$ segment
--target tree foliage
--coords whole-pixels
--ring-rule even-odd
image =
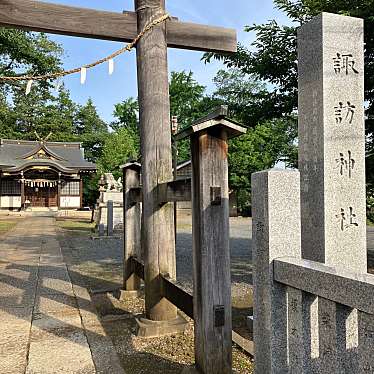
[[[137,100],[132,97],[129,98],[120,103],[115,105],[115,108],[113,114],[116,120],[111,124],[111,128],[116,131],[122,128],[127,128],[137,134],[139,127],[139,123],[138,119],[139,115],[139,105]]]
[[[60,69],[62,48],[56,43],[52,41],[43,33],[35,33],[14,29],[0,28],[0,74],[8,76],[18,74],[25,74],[40,75],[58,71]]]
[[[111,172],[118,177],[121,175],[120,171],[120,167],[131,159],[136,161],[139,157],[139,149],[137,140],[132,131],[126,128],[120,128],[115,132],[108,134],[105,141],[101,156],[98,162],[99,173]]]
[[[297,28],[304,23],[321,12],[328,12],[364,18],[365,24],[365,99],[368,104],[366,113],[367,113],[366,129],[368,137],[368,150],[373,154],[374,112],[374,29],[373,0],[361,0],[352,2],[351,0],[339,0],[335,1],[325,0],[275,0],[274,2],[277,8],[285,12],[288,17],[293,21],[294,26],[288,26],[280,25],[274,20],[264,24],[248,26],[245,31],[256,33],[256,38],[252,45],[247,47],[240,45],[237,53],[233,55],[223,54],[206,54],[204,58],[208,63],[212,58],[222,60],[228,68],[233,66],[246,73],[253,75],[268,85],[268,97],[264,101],[264,105],[268,105],[274,109],[269,111],[264,107],[263,109],[275,118],[280,118],[284,115],[289,115],[297,110]]]
[[[239,45],[237,53],[232,55],[208,53],[203,58],[207,62],[214,58],[223,61],[226,67],[238,69],[243,73],[251,75],[256,79],[266,84],[266,93],[263,93],[263,100],[259,101],[257,125],[261,125],[261,120],[265,119],[276,120],[280,119],[284,120],[288,118],[289,125],[287,129],[292,130],[292,123],[297,124],[294,119],[297,112],[297,28],[321,12],[327,12],[363,18],[365,26],[365,81],[367,158],[366,159],[368,189],[372,191],[374,184],[374,17],[373,13],[374,5],[373,0],[360,0],[356,1],[346,0],[274,0],[275,6],[286,14],[291,21],[290,25],[281,25],[273,20],[263,24],[259,24],[246,27],[246,32],[254,32],[256,36],[255,41],[249,46]],[[296,164],[295,152],[291,152],[290,164]],[[287,148],[281,153],[288,154]]]
[[[178,116],[178,124],[180,130],[190,126],[195,121],[205,115],[221,101],[215,100],[206,95],[206,87],[199,84],[194,78],[192,72],[180,71],[182,72],[172,72],[169,85],[171,116]],[[178,142],[178,161],[182,162],[190,159],[190,148],[188,140],[183,140]]]

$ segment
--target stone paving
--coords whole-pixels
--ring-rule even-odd
[[[90,297],[85,288],[73,285],[56,236],[55,219],[51,217],[32,217],[22,221],[0,242],[0,374],[9,374],[80,373],[123,373],[110,340],[106,335],[91,304]]]

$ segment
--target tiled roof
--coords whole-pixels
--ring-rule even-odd
[[[84,159],[84,149],[82,148],[80,143],[64,142],[48,142],[16,140],[1,139],[0,146],[0,166],[3,170],[12,171],[21,170],[25,167],[33,163],[38,164],[48,163],[49,165],[54,166],[65,171],[94,170],[96,169],[96,165]],[[30,160],[29,157],[41,150],[43,150],[46,154],[51,156],[51,159],[34,159]]]

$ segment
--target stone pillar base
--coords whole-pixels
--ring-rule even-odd
[[[118,291],[120,292],[119,296],[119,300],[124,300],[129,299],[136,298],[142,295],[140,290],[135,290],[129,291],[121,289]]]
[[[176,319],[168,321],[155,321],[149,320],[144,318],[136,319],[138,325],[138,329],[137,336],[142,337],[148,338],[157,337],[179,333],[183,333],[187,326],[188,322],[182,317],[178,315]]]

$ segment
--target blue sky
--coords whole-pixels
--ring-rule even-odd
[[[235,28],[238,32],[239,41],[247,45],[254,39],[254,35],[243,31],[245,25],[265,22],[270,19],[275,19],[282,23],[287,23],[287,18],[280,12],[275,9],[272,0],[180,0],[167,0],[167,9],[170,14],[177,17],[181,20],[211,25]],[[130,96],[137,97],[135,51],[119,56],[115,61],[115,69],[112,76],[108,76],[108,66],[104,64],[88,71],[86,83],[81,86],[79,74],[65,77],[64,82],[76,102],[85,103],[90,96],[92,98],[102,118],[109,122],[112,120],[113,105]],[[53,39],[61,44],[65,51],[63,60],[64,68],[68,69],[86,64],[108,55],[120,47],[120,43],[64,36],[50,35]],[[212,80],[221,65],[216,62],[205,65],[201,60],[202,53],[182,50],[169,49],[169,71],[192,70],[197,81],[207,87],[208,92],[213,89]],[[134,10],[134,0],[47,0],[50,2],[113,11]]]

